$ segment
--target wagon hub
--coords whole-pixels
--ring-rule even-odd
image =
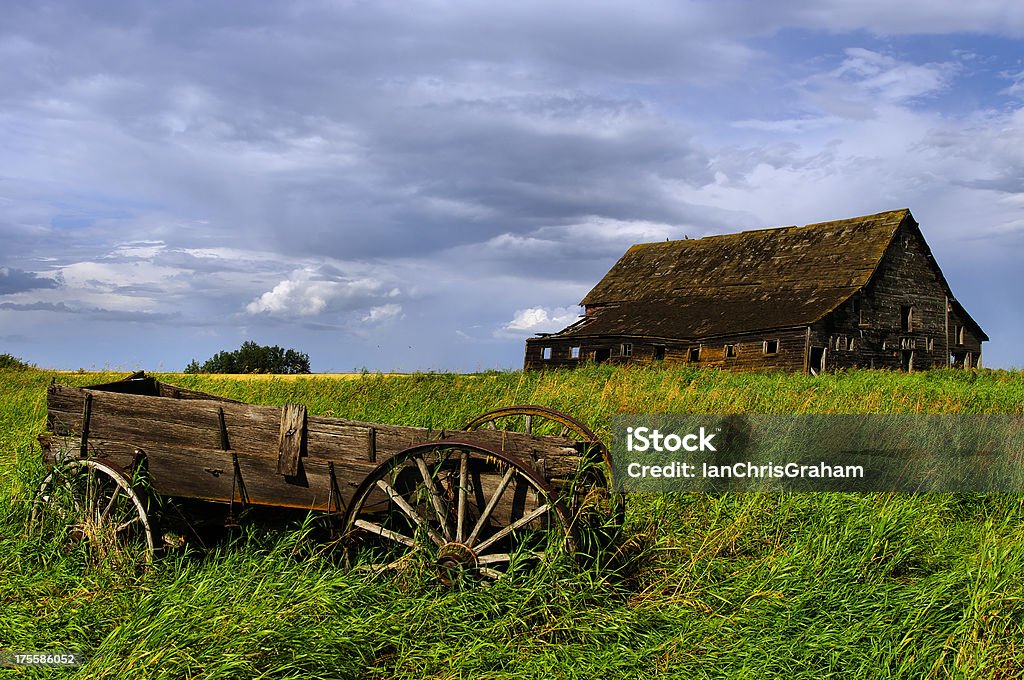
[[[458,580],[462,574],[476,570],[478,566],[478,558],[474,551],[466,545],[456,542],[449,542],[441,547],[436,562],[440,582],[446,585],[451,585]]]

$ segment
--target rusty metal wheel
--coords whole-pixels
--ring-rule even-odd
[[[54,535],[66,548],[85,547],[90,559],[138,565],[151,563],[154,553],[153,534],[144,499],[125,474],[112,465],[94,459],[70,459],[56,463],[40,485],[33,502],[29,524],[31,533]]]
[[[569,506],[574,526],[578,527],[582,538],[595,538],[598,548],[611,540],[624,521],[625,498],[612,489],[612,463],[609,451],[592,430],[576,418],[554,409],[535,405],[518,405],[495,409],[484,413],[469,421],[463,429],[470,430],[489,429],[563,438],[575,441],[583,456],[584,461],[568,492]]]
[[[497,579],[520,564],[543,559],[550,551],[574,551],[577,541],[566,507],[543,478],[506,454],[468,443],[439,442],[420,445],[404,450],[377,467],[358,487],[345,519],[345,533],[357,563],[374,570],[392,570],[415,565],[435,570],[440,581],[448,584],[467,578]]]
[[[597,437],[586,425],[569,415],[546,407],[531,405],[519,405],[491,410],[472,419],[463,429],[467,430],[486,429],[506,430],[541,436],[561,437],[581,441],[600,443]]]

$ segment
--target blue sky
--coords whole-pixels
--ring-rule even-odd
[[[46,2],[7,6],[0,31],[0,315],[0,349],[46,367],[174,370],[250,339],[309,352],[314,370],[472,370],[519,367],[526,336],[563,327],[579,313],[576,304],[631,243],[828,220],[910,207],[959,299],[990,335],[984,361],[994,367],[1023,366],[1024,212],[1024,5],[1014,2],[784,0],[780,2],[436,2],[405,3]]]

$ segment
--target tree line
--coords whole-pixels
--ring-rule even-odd
[[[219,352],[201,364],[194,359],[189,363],[184,372],[193,374],[204,373],[259,373],[282,374],[307,374],[311,373],[308,354],[276,346],[261,346],[252,341],[245,341],[238,350]]]

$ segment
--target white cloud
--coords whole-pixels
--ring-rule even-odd
[[[852,47],[844,50],[845,57],[838,66],[830,70],[810,76],[795,84],[802,101],[820,112],[821,118],[813,124],[811,116],[800,119],[800,127],[807,129],[822,128],[823,124],[843,119],[864,119],[878,115],[879,110],[887,106],[902,106],[919,99],[935,96],[949,89],[962,67],[958,62],[939,62],[919,63],[898,59],[890,55],[860,47]],[[741,125],[753,127],[748,120]]]
[[[362,320],[371,323],[379,323],[387,320],[396,318],[400,316],[403,310],[401,304],[389,303],[383,305],[372,307],[369,312]]]
[[[518,333],[524,333],[555,332],[576,321],[579,317],[578,307],[532,307],[516,311],[512,319],[502,327],[503,331]]]
[[[264,313],[276,316],[315,316],[327,311],[330,306],[357,308],[371,304],[373,300],[382,297],[393,297],[397,295],[397,289],[384,290],[383,282],[368,277],[338,280],[328,278],[310,268],[294,271],[288,279],[284,280],[246,305],[245,310],[252,315]]]
[[[1000,74],[1001,77],[1012,81],[1011,85],[999,92],[1002,94],[1020,99],[1024,99],[1024,71],[1018,72],[1004,72]]]
[[[936,93],[947,88],[951,79],[958,69],[954,63],[940,63],[918,64],[898,60],[894,57],[858,47],[845,50],[847,57],[833,73],[835,77],[853,81],[861,90],[889,101],[899,101]]]
[[[164,250],[166,246],[163,241],[132,241],[115,246],[111,254],[112,257],[120,257],[134,259],[141,259],[148,260],[154,258]]]

